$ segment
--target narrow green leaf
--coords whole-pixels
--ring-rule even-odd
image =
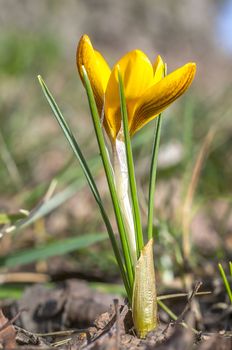
[[[69,238],[61,240],[35,248],[29,249],[13,254],[1,259],[1,265],[5,267],[13,267],[30,263],[41,260],[45,260],[50,257],[62,255],[80,249],[86,248],[94,244],[102,241],[107,239],[108,235],[105,233],[96,233],[92,234],[84,234],[80,237]]]
[[[3,225],[9,224],[13,224],[19,220],[23,219],[25,218],[25,214],[21,213],[9,214],[4,213],[0,213],[0,224]]]
[[[0,214],[0,224],[11,224],[11,226],[4,227],[0,233],[0,235],[10,232],[17,232],[31,225],[39,219],[44,217],[61,205],[76,194],[78,190],[84,187],[86,184],[85,180],[82,175],[82,168],[81,173],[76,170],[76,180],[72,181],[68,186],[61,191],[55,194],[51,198],[44,200],[45,199],[40,200],[39,204],[32,209],[26,217],[24,213],[8,214]],[[28,197],[33,196],[33,202],[39,198],[44,194],[45,190],[45,184],[44,183],[42,187],[38,186],[28,194],[26,201],[28,201]],[[98,170],[101,164],[97,161],[96,163],[96,158],[91,158],[90,162],[93,170]],[[59,173],[55,180],[58,178],[59,182],[63,182]],[[68,178],[70,176],[68,173]],[[66,178],[66,182],[68,181]]]
[[[124,88],[120,71],[118,71],[119,87],[120,100],[121,108],[121,113],[123,125],[124,136],[125,140],[126,152],[128,171],[130,187],[134,219],[136,236],[137,249],[137,253],[138,259],[142,249],[144,245],[143,238],[142,226],[141,221],[139,204],[136,184],[134,167],[132,150],[130,136],[129,134],[128,119],[126,101],[125,97]]]
[[[151,163],[149,181],[149,190],[148,211],[148,224],[147,222],[148,229],[147,227],[148,233],[148,240],[149,240],[154,237],[153,236],[153,231],[154,209],[154,197],[156,185],[157,164],[160,139],[161,130],[162,118],[161,114],[157,117],[157,121],[156,128],[154,142],[152,152]]]
[[[221,273],[221,276],[227,292],[229,298],[232,305],[232,291],[228,280],[224,270],[221,264],[219,263],[218,265],[220,273]]]
[[[125,260],[125,264],[130,287],[130,295],[127,296],[131,299],[133,282],[133,268],[131,260],[130,252],[127,239],[127,236],[122,216],[115,187],[114,178],[112,172],[112,167],[109,158],[105,143],[103,132],[101,126],[100,120],[96,104],[92,89],[86,70],[83,65],[83,76],[86,88],[92,118],[99,148],[105,172],[108,184],[113,205],[118,228],[122,246],[123,254]]]
[[[129,284],[122,259],[116,239],[111,225],[102,203],[100,195],[90,170],[80,149],[74,136],[71,131],[62,114],[58,106],[50,92],[47,87],[41,76],[38,76],[38,79],[41,86],[43,92],[52,110],[56,119],[65,135],[65,136],[69,143],[73,151],[81,166],[91,190],[98,205],[109,235],[116,259],[120,269],[125,286],[129,294]]]
[[[86,177],[90,187],[97,202],[101,202],[100,195],[98,191],[97,187],[91,173],[83,155],[78,145],[74,136],[71,131],[60,110],[58,106],[50,92],[47,87],[41,76],[38,76],[38,79],[41,86],[43,92],[53,112],[55,117],[58,122],[68,141],[75,155],[79,161]]]
[[[158,153],[159,149],[160,139],[162,120],[162,115],[161,112],[157,118],[157,119],[154,142],[152,152],[151,163],[149,181],[149,190],[148,211],[148,220],[147,224],[148,228],[148,240],[149,240],[154,237],[153,236],[153,231],[154,209],[154,198],[156,183],[157,166],[158,160]],[[167,74],[167,66],[165,63],[164,67],[163,76],[165,77]]]
[[[11,226],[4,229],[0,233],[4,234],[10,232],[19,231],[31,225],[39,219],[44,217],[52,211],[58,207],[67,200],[76,194],[77,190],[80,189],[83,184],[83,179],[79,179],[79,180],[74,182],[48,200],[44,200],[37,205],[37,206],[32,209],[26,218],[25,215],[21,215],[16,222],[11,221]],[[1,222],[1,217],[0,220]]]
[[[172,310],[167,307],[167,305],[162,302],[162,301],[158,299],[158,304],[170,317],[172,319],[175,321],[179,320],[178,319],[178,317],[174,312],[173,314]],[[198,336],[200,332],[197,330],[191,327],[183,321],[182,320],[181,324],[184,328],[191,329],[195,335],[196,333]]]
[[[121,295],[124,297],[126,296],[126,293],[125,288],[123,285],[119,284],[108,283],[100,282],[91,282],[90,285],[90,287],[101,292],[105,293],[109,293]]]
[[[21,298],[23,293],[25,289],[25,286],[7,286],[1,285],[0,294],[0,300],[3,299],[17,299],[17,300]]]

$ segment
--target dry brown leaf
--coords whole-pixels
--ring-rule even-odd
[[[0,347],[4,348],[5,349],[15,349],[16,347],[16,332],[14,327],[4,315],[1,309],[0,310]]]

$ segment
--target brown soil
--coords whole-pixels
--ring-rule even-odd
[[[103,293],[91,289],[86,282],[78,280],[68,280],[49,288],[38,284],[26,289],[21,299],[17,301],[7,300],[0,302],[3,313],[0,317],[0,347],[11,349],[17,348],[22,349],[81,349],[105,349],[109,350],[126,349],[146,350],[150,349],[167,350],[179,350],[196,349],[205,350],[209,349],[218,350],[232,350],[232,309],[228,302],[223,286],[219,282],[207,285],[207,290],[211,290],[211,294],[200,296],[196,296],[189,301],[185,298],[171,299],[165,302],[170,308],[180,316],[176,322],[172,322],[161,309],[159,314],[160,320],[158,329],[148,335],[146,339],[137,339],[131,316],[131,312],[126,302],[116,296]],[[183,326],[184,321],[188,326]]]

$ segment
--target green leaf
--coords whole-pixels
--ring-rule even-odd
[[[1,259],[1,265],[5,267],[13,267],[30,263],[41,260],[45,260],[50,257],[62,255],[80,249],[86,248],[94,244],[102,241],[107,239],[107,233],[95,233],[93,234],[84,234],[80,237],[69,238],[61,240],[35,248],[29,249],[13,254]]]
[[[93,122],[99,148],[107,180],[108,186],[110,191],[112,203],[113,205],[118,228],[122,246],[123,255],[125,262],[126,269],[129,286],[130,291],[129,292],[128,297],[130,300],[132,295],[133,279],[133,266],[131,261],[131,257],[127,239],[127,236],[120,207],[115,187],[114,178],[112,171],[112,167],[109,158],[108,152],[105,145],[105,142],[103,133],[97,108],[92,89],[86,70],[83,65],[83,77],[85,84],[86,89]]]
[[[0,235],[8,232],[19,231],[33,224],[33,223],[47,215],[65,202],[76,194],[79,189],[83,188],[86,183],[83,177],[82,172],[75,171],[76,173],[76,180],[72,181],[68,186],[61,191],[55,194],[51,198],[44,200],[43,198],[41,202],[31,210],[27,216],[23,213],[10,214],[0,213],[0,224],[10,224],[13,226],[9,227],[3,228]],[[96,163],[96,158],[92,158],[90,161],[93,170],[98,170],[100,166],[99,160]],[[38,188],[38,186],[28,194],[27,193],[27,197],[34,197],[35,193]],[[39,188],[39,192],[35,197],[38,202],[38,196],[42,195],[41,191],[45,192],[44,183],[43,188]],[[58,181],[63,181],[58,174]],[[57,177],[51,181],[56,183]],[[33,198],[33,202],[35,199]]]
[[[135,176],[133,158],[131,143],[129,132],[128,121],[127,109],[124,88],[121,75],[119,70],[118,74],[119,84],[120,103],[121,107],[121,113],[123,125],[124,139],[125,137],[126,154],[128,171],[130,187],[134,219],[136,236],[137,249],[137,253],[138,259],[142,249],[144,245],[143,240],[143,236],[139,204]]]
[[[157,166],[158,160],[158,153],[159,149],[160,139],[162,120],[162,115],[161,112],[157,118],[157,119],[154,142],[152,152],[150,171],[149,180],[149,190],[148,211],[148,219],[147,223],[148,229],[147,227],[148,233],[148,240],[149,240],[154,237],[153,236],[153,229],[154,207],[154,198],[156,183]],[[167,66],[165,63],[164,67],[163,76],[165,77],[167,74]]]
[[[13,224],[17,222],[17,221],[25,218],[25,214],[21,213],[9,214],[4,213],[0,213],[0,224],[2,225],[9,224]]]
[[[38,220],[42,218],[58,207],[67,200],[76,194],[77,190],[83,185],[83,179],[79,179],[79,180],[68,186],[65,189],[58,193],[48,200],[43,200],[35,207],[30,212],[26,218],[24,214],[18,215],[14,215],[15,221],[4,222],[9,223],[13,225],[2,230],[2,234],[15,231],[19,231],[31,225]],[[0,224],[2,219],[5,217],[0,215]],[[11,219],[12,217],[10,214],[9,218]],[[18,217],[18,220],[15,219]]]
[[[227,292],[229,298],[232,305],[232,291],[227,277],[223,268],[221,264],[219,263],[218,265],[220,273],[221,273],[221,276]],[[231,271],[231,264],[229,264],[230,269]]]
[[[86,177],[90,187],[97,202],[101,203],[101,198],[94,180],[87,164],[74,136],[71,131],[60,110],[58,106],[50,92],[47,87],[41,76],[38,76],[38,79],[41,86],[44,94],[54,114],[54,115],[66,137],[73,151],[73,152],[79,161]]]
[[[158,304],[170,317],[172,319],[175,321],[179,320],[178,319],[178,316],[174,313],[172,311],[169,307],[160,300],[158,298]],[[182,322],[179,323],[184,327],[188,329],[191,329],[193,333],[199,335],[200,333],[199,331],[189,326],[189,325],[182,321]]]
[[[126,273],[125,274],[125,269],[118,246],[113,230],[104,207],[98,190],[90,170],[80,149],[76,140],[63,116],[58,106],[50,92],[47,87],[41,76],[38,76],[38,79],[41,86],[43,92],[52,110],[56,119],[60,126],[64,134],[81,166],[91,190],[98,205],[103,219],[105,223],[114,252],[118,264],[127,290],[129,294],[129,284]]]
[[[3,299],[20,299],[25,289],[25,286],[7,286],[1,285],[0,294],[0,300]]]
[[[119,284],[106,283],[100,282],[91,282],[90,285],[90,287],[101,292],[105,293],[118,294],[123,296],[124,297],[126,296],[126,292],[124,286]]]
[[[154,197],[156,185],[157,164],[158,160],[158,155],[160,139],[161,130],[162,118],[161,113],[157,118],[157,122],[156,126],[154,142],[152,152],[151,163],[149,181],[149,190],[148,211],[148,224],[147,222],[148,230],[148,240],[149,240],[154,237],[153,236],[153,229],[154,207]]]

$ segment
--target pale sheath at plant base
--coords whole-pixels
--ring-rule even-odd
[[[152,232],[153,204],[153,197],[154,193],[156,166],[160,129],[160,122],[157,126],[156,137],[153,152],[149,193],[148,228],[151,226],[148,233],[148,243],[144,245],[135,179],[130,141],[130,137],[151,120],[158,116],[166,108],[186,91],[194,78],[196,67],[195,63],[186,64],[169,75],[165,75],[165,64],[159,55],[153,65],[141,50],[135,50],[128,53],[119,60],[111,70],[102,55],[94,49],[88,36],[84,35],[80,40],[77,51],[77,65],[80,76],[88,92],[90,86],[93,93],[98,113],[111,145],[111,154],[114,182],[124,226],[130,261],[133,276],[132,281],[128,280],[129,286],[132,290],[132,310],[135,327],[139,336],[143,337],[157,325],[157,308],[155,278],[153,258],[153,236]],[[88,88],[87,80],[90,85]]]

